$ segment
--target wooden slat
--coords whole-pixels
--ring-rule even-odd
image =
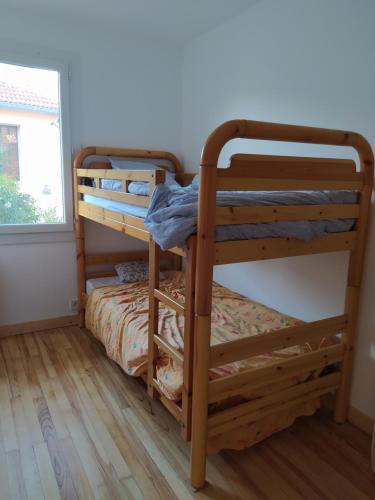
[[[181,248],[179,247],[173,247],[169,249],[168,248],[168,252],[170,252],[181,257],[185,257],[186,255],[185,251]]]
[[[132,261],[137,260],[148,261],[148,250],[142,251],[140,250],[138,251],[116,252],[112,253],[102,254],[90,254],[86,255],[86,266],[89,266],[105,264],[112,264],[121,262]]]
[[[253,368],[241,371],[240,373],[226,376],[209,382],[209,402],[211,403],[223,400],[233,396],[248,392],[254,389],[276,382],[280,381],[286,378],[305,374],[314,370],[319,370],[329,365],[341,361],[343,354],[343,345],[331,346],[281,361],[278,361],[261,368]]]
[[[179,314],[183,315],[184,313],[184,306],[177,301],[169,294],[165,292],[160,291],[162,290],[155,289],[154,292],[154,297],[177,312]]]
[[[268,222],[307,220],[336,219],[356,219],[359,215],[359,204],[330,204],[328,205],[299,205],[277,206],[221,207],[216,207],[216,225],[255,223]]]
[[[161,350],[165,353],[170,355],[174,360],[182,364],[183,362],[183,355],[178,351],[168,342],[163,338],[158,335],[154,335],[154,342],[156,343],[160,350]]]
[[[147,230],[144,224],[144,220],[142,218],[107,209],[84,201],[79,201],[78,206],[80,215],[84,215],[81,211],[85,210],[94,213],[98,216],[121,223],[123,225],[127,225],[135,227],[147,232]]]
[[[362,173],[355,173],[351,174],[343,174],[340,176],[322,175],[309,178],[286,178],[278,177],[274,178],[250,177],[224,177],[218,176],[216,186],[217,191],[247,191],[268,190],[272,191],[287,190],[295,190],[299,191],[310,190],[361,190],[364,184],[364,178]]]
[[[103,254],[91,254],[87,255],[86,266],[93,266],[100,265],[113,264],[121,262],[126,262],[138,260],[147,261],[148,259],[148,251],[138,250],[133,251],[107,253]],[[174,265],[174,255],[168,251],[162,251],[161,254],[161,269],[168,269]],[[98,277],[100,277],[100,271],[98,271]],[[93,273],[89,272],[85,275]]]
[[[159,398],[160,400],[163,404],[174,417],[177,421],[181,423],[182,419],[182,411],[180,407],[174,402],[173,401],[168,399],[164,396],[156,379],[153,379],[153,386],[155,390],[159,393]]]
[[[306,176],[312,175],[319,176],[328,174],[335,175],[349,174],[356,172],[356,165],[354,161],[349,159],[328,158],[262,155],[240,153],[232,155],[229,164],[229,168],[220,170],[220,175],[224,177],[229,176],[246,176],[266,178],[294,178],[294,174]]]
[[[106,277],[110,277],[117,276],[117,274],[115,271],[107,270],[102,270],[104,271],[99,271],[87,272],[87,270],[85,274],[86,280],[100,278]]]
[[[243,240],[219,242],[215,242],[215,264],[224,264],[260,260],[279,258],[302,255],[340,251],[350,250],[355,247],[356,231],[351,231],[326,235],[310,241],[305,241],[289,238],[273,238],[250,240]]]
[[[128,220],[137,219],[136,217],[131,217],[100,207],[94,205],[86,202],[80,201],[79,204],[79,215],[99,223],[128,235],[147,242],[150,240],[150,234],[144,229],[139,228],[127,223]],[[144,220],[139,219],[139,226]]]
[[[327,393],[337,388],[340,380],[340,373],[336,372],[316,379],[298,384],[283,390],[278,390],[266,396],[255,399],[215,413],[208,418],[209,431],[211,435],[217,434],[229,430],[226,426],[230,422],[230,427],[242,425],[252,420],[256,420],[259,411],[269,406],[295,399],[308,394],[314,391],[324,389]]]
[[[227,342],[212,346],[210,350],[210,367],[212,368],[236,361],[245,359],[249,357],[290,347],[296,345],[302,345],[307,342],[316,341],[318,342],[325,337],[331,336],[343,331],[347,325],[347,315],[342,315],[326,319],[315,321],[298,326],[265,333]]]
[[[81,216],[89,219],[121,232],[138,239],[149,242],[150,238],[150,235],[144,224],[144,222],[141,218],[106,209],[84,201],[78,201],[78,212]],[[185,257],[185,251],[178,247],[173,247],[166,252]]]
[[[336,389],[339,383],[339,375],[336,373],[329,376],[323,377],[313,381],[297,385],[283,391],[279,391],[263,398],[258,399],[247,404],[241,405],[234,408],[237,412],[232,411],[232,416],[227,420],[219,423],[213,419],[225,416],[218,414],[208,419],[209,431],[209,437],[220,434],[261,419],[273,413],[282,411],[284,409],[321,396]]]
[[[156,175],[165,177],[165,172],[162,170],[157,171],[155,170],[140,170],[118,169],[99,169],[81,168],[77,170],[77,176],[80,177],[96,178],[105,179],[123,180],[134,181],[144,181],[151,182],[156,179]]]
[[[143,207],[148,207],[150,199],[150,196],[140,196],[124,192],[120,192],[80,185],[78,188],[78,192],[83,194],[87,194],[101,198],[107,199],[111,200]]]

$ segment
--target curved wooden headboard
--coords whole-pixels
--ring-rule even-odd
[[[183,173],[183,168],[181,163],[175,155],[166,151],[152,150],[108,147],[96,146],[89,146],[80,150],[75,157],[73,165],[74,168],[81,168],[85,159],[91,156],[98,156],[103,157],[103,156],[124,158],[135,159],[133,158],[149,160],[161,160],[168,161],[173,165],[175,173]],[[168,169],[168,165],[159,165],[161,166]]]

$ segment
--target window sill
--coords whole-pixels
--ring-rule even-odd
[[[0,234],[0,246],[5,245],[15,245],[38,244],[52,243],[73,242],[75,241],[74,231],[65,229],[57,232],[53,231],[47,232],[20,233],[6,234],[4,233]]]

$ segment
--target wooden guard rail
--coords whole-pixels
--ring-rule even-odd
[[[210,367],[212,368],[265,353],[311,342],[318,343],[323,339],[343,332],[347,326],[347,315],[342,315],[334,317],[303,324],[302,325],[264,333],[216,345],[210,348]]]
[[[308,400],[315,399],[323,394],[331,392],[338,388],[340,380],[340,373],[332,373],[332,374],[302,383],[280,391],[277,391],[265,397],[253,400],[219,412],[213,415],[208,418],[208,433],[210,438],[221,433],[230,431],[235,428],[257,421],[273,413],[281,411]]]
[[[165,182],[165,170],[132,170],[90,169],[77,169],[76,174],[78,178],[90,178],[95,180],[95,187],[87,186],[78,184],[77,188],[77,192],[83,194],[87,194],[114,201],[126,203],[144,207],[148,207],[150,200],[150,196],[139,196],[134,194],[128,193],[128,183],[134,181],[140,181],[149,182],[150,186],[150,193],[157,184]],[[121,181],[123,190],[121,191],[115,191],[101,188],[101,183],[102,179],[109,179]]]
[[[323,348],[304,354],[271,363],[261,368],[251,368],[235,374],[213,380],[209,382],[209,403],[220,401],[234,396],[248,393],[255,389],[290,378],[311,372],[315,370],[321,370],[325,367],[341,361],[343,357],[344,350],[342,344]]]

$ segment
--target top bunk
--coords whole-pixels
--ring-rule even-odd
[[[371,149],[366,140],[357,133],[241,120],[233,120],[218,127],[208,138],[203,151],[199,177],[184,173],[180,162],[172,153],[155,151],[90,147],[80,151],[74,162],[76,201],[76,215],[90,219],[147,242],[153,239],[163,248],[181,256],[185,256],[184,245],[190,235],[200,233],[213,256],[214,264],[222,264],[354,249],[359,226],[366,227],[373,179],[373,159]],[[224,145],[233,138],[257,139],[353,147],[359,154],[359,171],[352,159],[283,156],[250,154],[232,154],[227,168],[218,168],[219,155]],[[115,165],[118,159],[135,161],[124,168]],[[175,189],[175,180],[181,185]]]
[[[152,192],[157,185],[165,182],[167,176],[171,174],[179,184],[184,185],[189,183],[194,176],[190,174],[184,174],[182,166],[177,157],[171,153],[166,151],[89,146],[80,150],[76,156],[73,164],[76,224],[79,217],[86,218],[138,239],[149,242],[151,238],[150,234],[145,225],[144,220],[151,198],[150,194],[140,194],[132,193],[128,186],[135,185],[148,185],[147,190]],[[176,248],[168,250],[178,255],[184,255],[184,250]]]

